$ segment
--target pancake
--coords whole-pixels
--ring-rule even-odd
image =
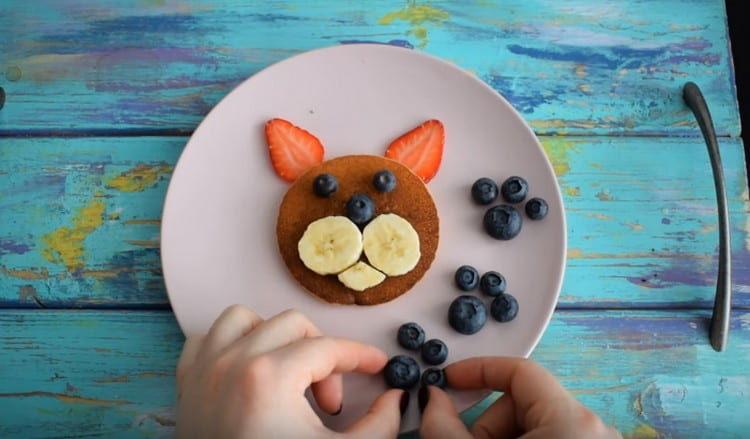
[[[353,305],[374,305],[391,301],[408,291],[423,277],[435,258],[439,239],[439,217],[433,200],[424,182],[405,166],[393,160],[378,156],[352,155],[329,160],[309,170],[294,182],[285,195],[279,209],[276,231],[280,253],[292,276],[308,291],[326,302]],[[345,203],[355,193],[366,193],[375,203],[376,215],[393,212],[409,221],[419,235],[421,256],[415,268],[406,274],[387,278],[380,284],[360,292],[347,288],[333,275],[322,276],[305,267],[298,254],[298,242],[311,222],[324,217],[336,215],[345,215]],[[333,174],[338,180],[339,188],[330,198],[320,198],[313,193],[313,179],[323,173]],[[389,193],[378,192],[372,185],[373,174],[386,169],[395,175],[397,182],[395,190]],[[366,260],[363,253],[361,260]]]

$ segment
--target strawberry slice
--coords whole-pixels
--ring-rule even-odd
[[[272,164],[277,174],[286,181],[293,182],[307,170],[323,162],[324,148],[320,141],[313,135],[307,131],[294,125],[286,120],[276,118],[268,121],[265,126],[266,137]]]
[[[408,167],[426,183],[430,181],[436,174],[439,168],[442,158],[445,136],[443,124],[435,119],[427,121],[393,141],[386,151],[385,156],[400,162]]]

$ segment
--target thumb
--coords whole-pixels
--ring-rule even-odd
[[[380,396],[374,401],[367,413],[346,430],[346,437],[379,438],[392,438],[398,435],[400,426],[401,414],[408,404],[409,393],[396,389],[391,389]]]
[[[428,386],[420,389],[420,407],[424,406],[420,431],[420,436],[425,439],[442,438],[471,438],[473,437],[460,419],[456,410],[448,395],[442,390],[435,386]]]

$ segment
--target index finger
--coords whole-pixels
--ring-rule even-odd
[[[503,357],[478,357],[460,361],[446,367],[445,372],[448,384],[452,387],[458,389],[490,389],[503,391],[511,394],[516,404],[522,409],[528,408],[536,402],[564,397],[569,397],[567,392],[549,372],[534,362],[523,358]]]
[[[271,354],[278,362],[280,370],[289,372],[282,372],[280,376],[294,376],[299,379],[298,384],[304,389],[312,383],[319,382],[333,373],[359,372],[373,374],[381,371],[387,360],[386,354],[378,348],[361,343],[344,339],[328,337],[318,337],[301,340],[278,350]]]

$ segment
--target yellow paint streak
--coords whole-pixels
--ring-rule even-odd
[[[643,439],[656,439],[662,437],[659,432],[649,425],[645,424],[641,424],[629,433],[624,434],[623,438],[628,439],[634,438]]]
[[[612,128],[611,124],[590,120],[574,120],[552,119],[540,119],[536,120],[531,120],[530,125],[536,130],[555,130],[560,133],[565,133],[565,129],[570,128],[592,129],[597,128]]]
[[[626,224],[632,231],[636,232],[640,232],[644,230],[644,226],[642,224],[636,223],[626,223]]]
[[[106,185],[109,188],[118,190],[122,192],[140,192],[155,184],[159,177],[172,171],[173,167],[166,164],[162,164],[155,166],[140,164],[135,167],[109,180]]]
[[[577,77],[582,79],[586,77],[587,76],[586,67],[584,64],[576,64],[576,65],[574,70]]]
[[[83,208],[73,217],[73,223],[71,227],[65,226],[57,229],[43,236],[42,241],[46,247],[41,251],[44,258],[53,263],[62,263],[70,272],[84,267],[83,258],[84,248],[83,243],[86,237],[103,224],[105,205],[101,200],[93,200]]]
[[[578,152],[578,148],[574,142],[563,137],[557,136],[544,138],[542,143],[547,155],[552,163],[555,173],[558,177],[566,174],[570,170],[569,161],[569,156],[571,152]]]
[[[439,24],[451,17],[445,10],[432,6],[424,4],[417,4],[413,2],[409,2],[405,7],[399,10],[388,13],[379,19],[378,23],[382,25],[389,25],[397,21],[403,21],[409,23],[411,27],[408,33],[414,36],[418,41],[418,47],[423,48],[428,44],[428,31],[424,24]]]
[[[85,277],[89,277],[95,279],[108,279],[116,277],[121,273],[131,271],[133,270],[130,268],[120,268],[116,269],[92,270],[85,270],[81,271],[81,275]]]
[[[579,84],[577,87],[580,92],[588,94],[591,93],[591,87],[587,84]]]
[[[575,248],[570,248],[567,253],[567,258],[570,259],[582,259],[583,257],[583,252],[581,249]]]
[[[9,269],[3,266],[0,266],[0,273],[10,277],[27,280],[40,280],[49,278],[49,274],[46,268],[38,270],[30,269]]]
[[[565,186],[564,191],[567,196],[574,197],[580,196],[581,192],[579,187],[575,186],[577,187],[566,187]]]
[[[588,213],[590,214],[585,214],[589,217],[600,220],[604,221],[608,221],[614,219],[610,216],[605,214],[597,213]]]
[[[704,234],[712,233],[713,232],[717,230],[717,226],[714,224],[703,224],[701,228],[699,233]]]

